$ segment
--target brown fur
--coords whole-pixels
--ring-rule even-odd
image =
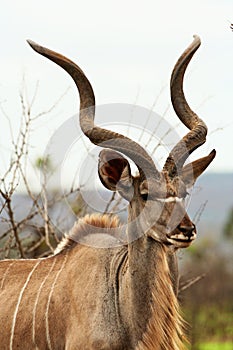
[[[183,321],[180,316],[178,303],[174,291],[171,287],[172,285],[169,268],[167,262],[165,248],[162,248],[160,256],[157,256],[157,264],[159,268],[155,282],[152,295],[151,310],[152,317],[149,321],[146,332],[143,334],[143,338],[137,346],[137,350],[159,348],[169,350],[169,349],[180,350],[183,348],[183,344],[182,339],[183,335]],[[107,234],[111,232],[109,229],[119,227],[119,217],[111,215],[92,214],[80,219],[61,242],[56,250],[58,252],[66,249],[77,243],[79,236],[84,233],[88,235],[93,233],[96,234],[103,232]],[[165,318],[164,315],[165,310],[168,310]]]
[[[139,269],[135,277],[129,273],[130,258],[129,254],[130,246],[106,249],[100,249],[84,246],[76,242],[77,235],[87,226],[93,231],[108,233],[110,228],[119,228],[119,222],[118,217],[94,215],[85,217],[75,224],[54,256],[38,260],[9,260],[0,262],[0,298],[1,302],[0,323],[0,342],[3,349],[10,349],[9,344],[12,337],[12,349],[62,349],[77,350],[106,349],[111,350],[118,349],[139,350],[158,349],[175,350],[182,349],[182,330],[177,301],[171,280],[168,259],[169,248],[160,244],[152,245],[149,257],[145,248],[147,240],[143,239],[138,258],[135,262]],[[144,316],[143,326],[137,323],[141,316],[130,301],[131,295],[129,287],[133,288],[141,283],[141,273],[144,277],[145,300],[137,300],[139,310],[147,307],[147,312],[143,312]],[[101,311],[104,304],[106,309],[106,317]],[[138,250],[136,240],[134,249]],[[12,327],[14,316],[16,324]],[[141,298],[144,293],[141,289]]]
[[[148,323],[146,331],[143,335],[142,339],[137,346],[137,350],[152,350],[156,349],[167,350],[181,350],[185,348],[183,343],[184,337],[183,332],[184,330],[182,317],[180,316],[179,307],[176,296],[173,289],[168,265],[167,261],[165,248],[163,246],[160,256],[157,256],[157,263],[159,270],[157,273],[157,277],[154,283],[151,306],[151,317]],[[119,217],[111,215],[92,214],[80,219],[65,236],[56,249],[56,253],[66,250],[76,244],[80,236],[84,233],[88,235],[93,233],[96,234],[104,232],[106,234],[112,232],[108,229],[119,227]]]

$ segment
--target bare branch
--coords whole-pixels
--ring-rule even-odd
[[[202,279],[207,275],[205,274],[201,274],[201,275],[194,277],[184,282],[184,284],[180,285],[179,288],[178,295],[182,293],[184,291],[189,288],[196,283]]]

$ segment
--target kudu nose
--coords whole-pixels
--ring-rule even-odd
[[[195,226],[193,225],[187,226],[189,225],[183,225],[180,224],[179,223],[178,228],[180,231],[181,232],[185,235],[183,236],[190,237],[193,235],[193,231],[195,231]]]

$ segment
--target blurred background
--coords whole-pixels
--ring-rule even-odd
[[[206,144],[194,153],[192,160],[209,153],[214,147],[217,151],[217,156],[207,171],[195,184],[187,204],[189,213],[198,227],[198,238],[190,248],[179,253],[181,278],[179,295],[190,340],[190,349],[232,350],[233,273],[232,264],[233,238],[233,173],[232,150],[233,145],[232,90],[233,33],[230,26],[233,21],[233,3],[229,1],[158,1],[147,0],[143,2],[135,1],[79,1],[68,0],[64,3],[43,0],[38,3],[23,0],[16,2],[8,2],[1,5],[0,24],[2,43],[0,62],[0,119],[1,202],[0,259],[12,257],[20,258],[45,256],[51,253],[64,232],[69,230],[76,218],[94,210],[87,199],[93,196],[93,191],[98,192],[97,199],[101,197],[102,206],[99,210],[119,213],[122,221],[126,219],[125,204],[102,189],[100,184],[93,180],[93,186],[81,190],[79,179],[90,145],[83,139],[80,145],[75,137],[76,148],[69,147],[64,155],[58,146],[57,152],[62,154],[59,181],[51,184],[50,177],[58,172],[57,165],[49,152],[51,142],[57,134],[61,139],[65,124],[79,111],[79,100],[74,84],[61,69],[32,51],[25,39],[31,39],[65,55],[79,64],[90,80],[96,94],[97,105],[130,104],[132,113],[125,122],[128,126],[117,126],[117,130],[129,135],[145,146],[148,142],[148,121],[155,113],[170,126],[182,137],[186,132],[185,127],[179,124],[170,103],[169,80],[174,65],[178,57],[191,42],[193,34],[201,36],[202,44],[188,68],[185,78],[185,93],[190,105],[204,120],[208,126],[209,134]],[[135,131],[133,117],[135,106],[141,106],[148,111],[148,117],[141,120],[143,136]],[[157,139],[153,139],[154,159],[159,162],[160,152]],[[97,179],[97,150],[93,156],[94,172]],[[117,117],[110,115],[109,123],[118,123]]]

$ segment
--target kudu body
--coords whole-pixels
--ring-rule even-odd
[[[110,190],[116,191],[129,202],[128,209],[128,222],[126,234],[126,243],[117,245],[111,235],[111,230],[120,228],[116,217],[104,215],[92,215],[79,220],[61,244],[55,255],[44,259],[32,260],[8,260],[0,262],[0,350],[25,349],[109,350],[132,349],[182,350],[183,346],[183,327],[177,300],[178,276],[175,251],[179,248],[187,248],[196,237],[196,229],[185,211],[184,200],[187,194],[186,188],[191,186],[199,175],[205,170],[215,156],[215,151],[196,161],[184,166],[184,162],[195,149],[205,142],[207,128],[203,121],[191,110],[185,99],[183,91],[183,78],[187,65],[200,44],[200,39],[196,36],[193,42],[182,55],[175,66],[171,79],[171,98],[176,113],[180,119],[190,130],[171,151],[161,173],[157,170],[150,156],[140,145],[124,136],[94,125],[95,100],[91,85],[79,67],[65,57],[31,42],[33,49],[58,64],[69,73],[77,85],[80,96],[80,124],[83,132],[92,142],[105,148],[99,155],[99,176],[104,186]],[[77,243],[79,235],[83,233],[109,244],[109,248],[98,248]],[[122,153],[134,161],[140,174],[134,178],[131,174],[129,163]]]

